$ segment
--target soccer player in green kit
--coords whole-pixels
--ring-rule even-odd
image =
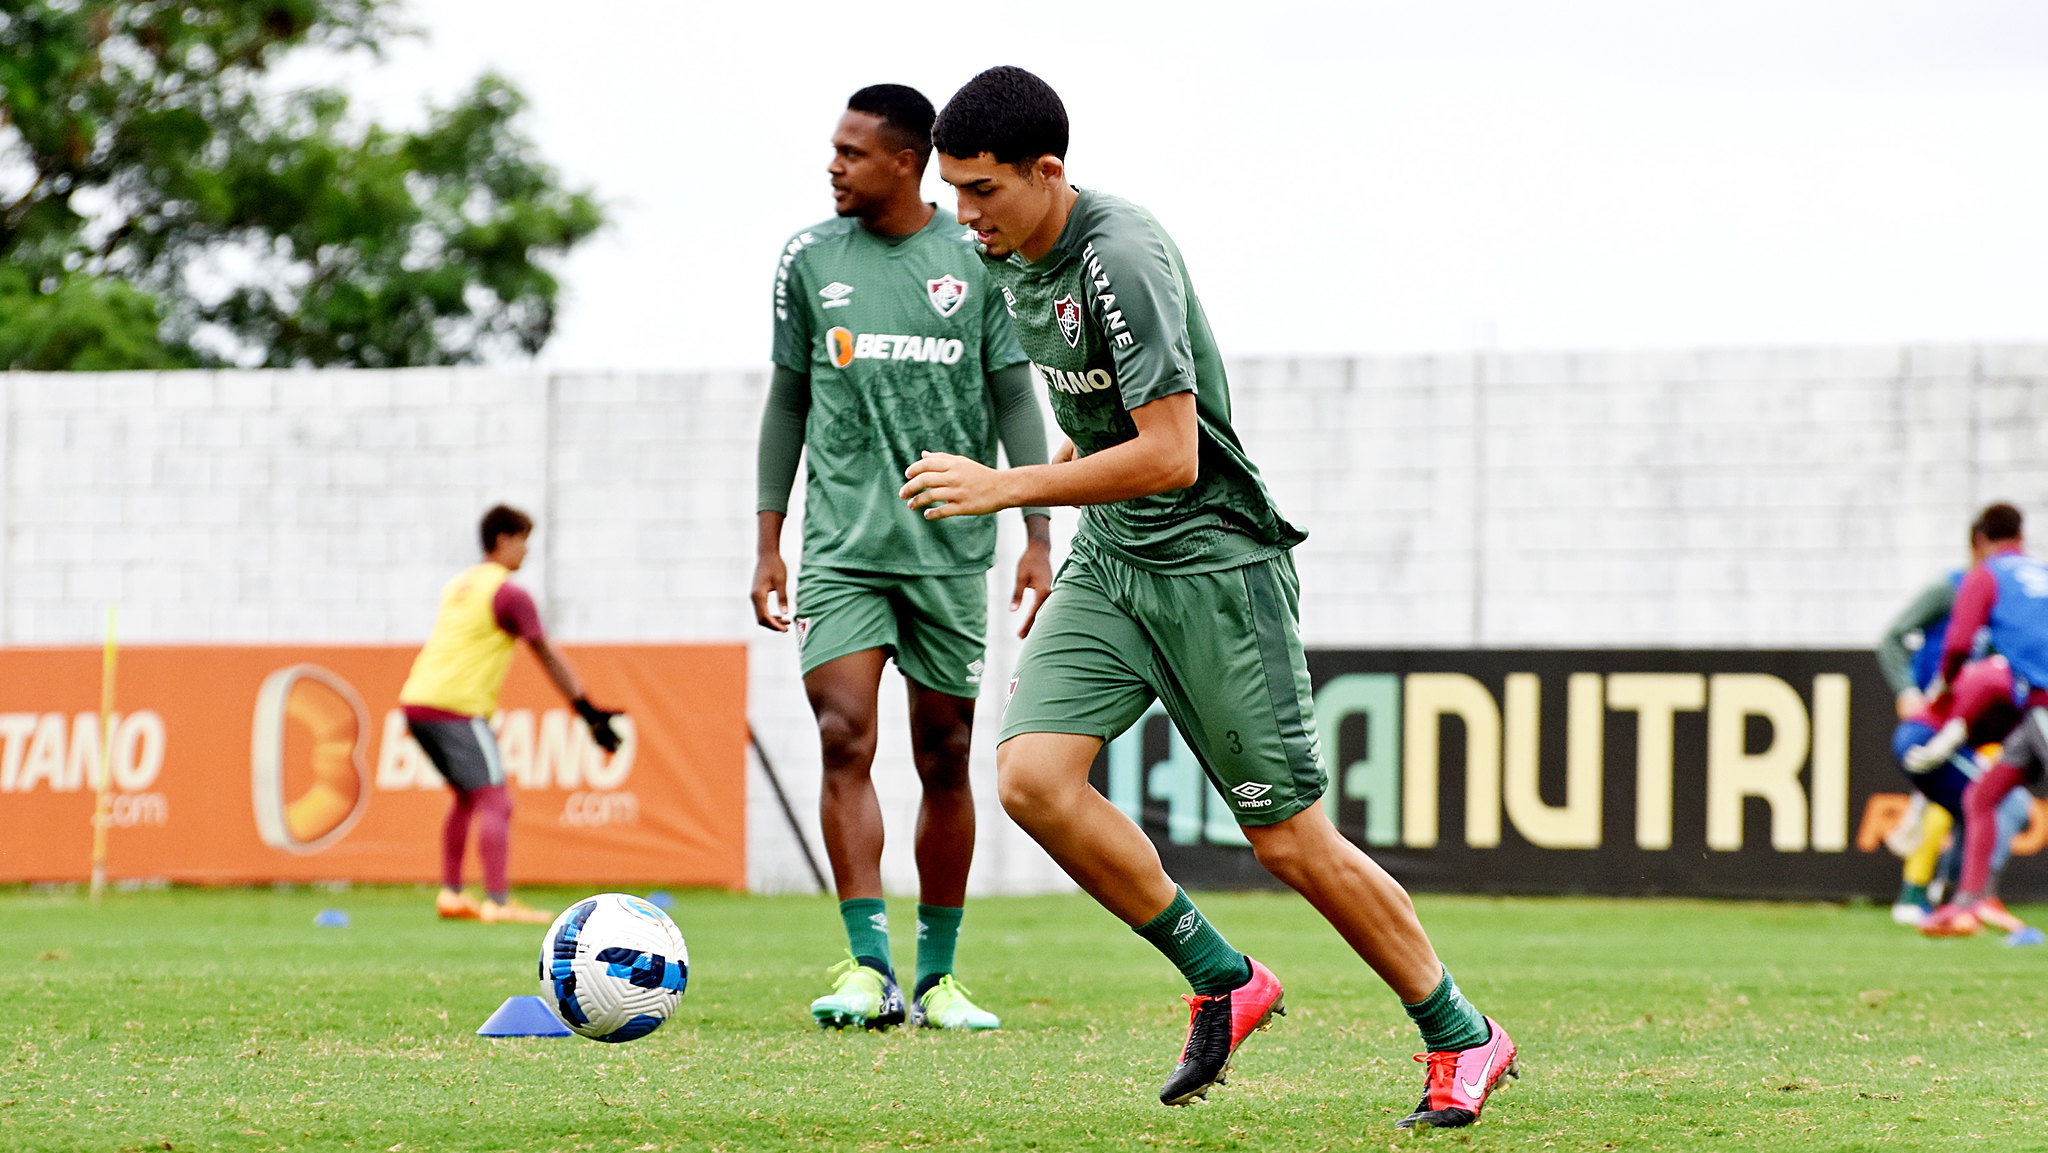
[[[984,670],[987,585],[996,545],[992,520],[927,521],[896,500],[896,480],[920,450],[937,445],[993,465],[1000,442],[1012,464],[1046,460],[1045,433],[1029,370],[970,236],[920,195],[934,109],[920,93],[902,85],[875,85],[854,94],[835,130],[830,173],[837,215],[794,236],[784,248],[775,284],[774,367],[759,443],[757,567],[750,596],[761,626],[796,633],[806,690],[819,726],[823,758],[821,821],[850,950],[831,991],[810,1005],[819,1026],[885,1028],[906,1021],[937,1028],[994,1029],[1000,1018],[974,1004],[952,975],[975,836],[968,758],[974,705]],[[884,823],[872,779],[880,676],[892,656],[907,682],[912,755],[923,791],[914,842],[919,878],[916,979],[907,1005],[893,969],[881,876]],[[1018,565],[1012,610],[1031,598],[1026,631],[1051,582],[1048,518],[1043,508],[1023,510],[1028,541]],[[780,539],[799,456],[807,462],[802,564],[792,609]]]
[[[1176,247],[1144,209],[1066,181],[1067,116],[1057,94],[1030,72],[1004,66],[977,75],[946,104],[933,129],[943,179],[957,190],[959,221],[974,229],[1067,439],[1048,464],[996,470],[966,456],[930,451],[908,469],[900,497],[935,521],[1053,503],[1085,506],[1073,547],[1019,659],[997,756],[1004,809],[1089,893],[1168,957],[1191,983],[1189,1031],[1178,1064],[1159,1094],[1166,1105],[1188,1104],[1223,1081],[1238,1044],[1282,1010],[1282,985],[1267,967],[1232,948],[1167,875],[1145,833],[1087,782],[1097,751],[1159,699],[1236,815],[1261,864],[1308,899],[1403,1002],[1429,1049],[1424,1098],[1399,1127],[1464,1126],[1474,1121],[1500,1078],[1516,1072],[1516,1047],[1504,1030],[1468,1003],[1437,956],[1403,888],[1333,826],[1319,798],[1325,785],[1297,619],[1297,585],[1290,551],[1305,535],[1280,515],[1234,433],[1221,359]]]

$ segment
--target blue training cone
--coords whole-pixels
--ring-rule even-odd
[[[532,995],[509,997],[475,1033],[480,1036],[497,1037],[529,1036],[558,1037],[570,1036],[571,1032],[540,997]]]
[[[647,895],[647,900],[652,904],[663,910],[671,909],[675,904],[673,895],[666,890],[655,890]]]
[[[2010,934],[2005,942],[2009,946],[2017,947],[2038,946],[2048,943],[2048,934],[2044,934],[2041,929],[2031,926],[2023,926]]]
[[[314,917],[314,924],[319,927],[349,927],[350,919],[344,910],[330,908],[321,911]]]

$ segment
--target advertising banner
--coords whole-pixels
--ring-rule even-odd
[[[102,656],[100,648],[0,650],[0,881],[75,881],[89,876],[98,765],[105,747],[110,785],[108,877],[214,883],[290,880],[431,881],[438,877],[438,836],[452,794],[407,730],[397,699],[415,647],[134,647],[119,651],[112,724],[100,715]],[[515,806],[511,866],[514,883],[617,884],[648,881],[739,889],[745,887],[745,648],[739,644],[563,646],[600,706],[625,710],[620,751],[606,757],[530,655],[516,656],[493,724]]]
[[[1868,651],[1320,650],[1308,653],[1320,747],[1331,779],[1323,801],[1338,827],[1410,888],[1437,892],[1635,894],[1891,899],[1900,881],[1900,862],[1882,843],[1909,806],[1909,786],[1892,759],[1893,704],[1890,692]],[[1157,706],[1150,716],[1107,747],[1093,769],[1096,787],[1150,832],[1172,876],[1190,887],[1263,887],[1275,884],[1252,856],[1233,816]],[[2048,900],[2048,871],[2031,859],[2048,839],[2048,804],[2037,801],[2032,825],[2017,838],[2001,891],[2009,899]]]

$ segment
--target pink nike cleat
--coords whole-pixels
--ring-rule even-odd
[[[1955,904],[1944,904],[1929,914],[1920,923],[1919,930],[1923,935],[1934,937],[1961,937],[1974,935],[1980,931],[1982,922],[1976,912],[1969,908]]]
[[[1416,1110],[1396,1124],[1397,1128],[1463,1127],[1476,1121],[1490,1093],[1503,1077],[1519,1077],[1516,1045],[1505,1031],[1488,1016],[1489,1037],[1485,1043],[1463,1050],[1433,1052],[1414,1058],[1427,1064],[1425,1091]]]
[[[1220,995],[1185,995],[1190,1008],[1189,1030],[1180,1062],[1159,1094],[1164,1105],[1185,1105],[1205,1096],[1211,1087],[1225,1082],[1235,1050],[1254,1031],[1269,1028],[1273,1015],[1284,1015],[1283,988],[1269,969],[1247,956],[1252,974],[1242,985]]]

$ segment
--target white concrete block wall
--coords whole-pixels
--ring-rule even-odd
[[[1250,360],[1231,364],[1237,426],[1288,515],[1312,533],[1300,552],[1305,640],[1320,646],[1865,646],[1911,591],[1960,557],[1967,517],[1993,498],[2048,515],[2048,345],[1988,345]],[[473,523],[499,499],[527,508],[543,522],[524,580],[567,640],[743,639],[751,646],[750,717],[816,847],[817,746],[788,639],[756,628],[745,598],[753,565],[754,438],[766,373],[597,374],[480,369],[344,373],[217,373],[0,377],[0,644],[97,643],[107,603],[118,603],[128,642],[414,642],[426,633],[438,584],[474,556]],[[977,724],[976,780],[982,808],[976,891],[1027,891],[1064,885],[1058,871],[1004,819],[994,799],[992,738],[1017,642],[1006,602],[1022,531],[1006,514],[991,592],[991,678]],[[885,681],[880,781],[892,836],[884,873],[893,892],[915,891],[907,837],[917,804],[896,678]],[[758,769],[747,813],[756,889],[803,889],[811,881]],[[800,503],[785,535],[785,558],[797,567]],[[1074,525],[1073,511],[1055,516],[1056,559]]]

